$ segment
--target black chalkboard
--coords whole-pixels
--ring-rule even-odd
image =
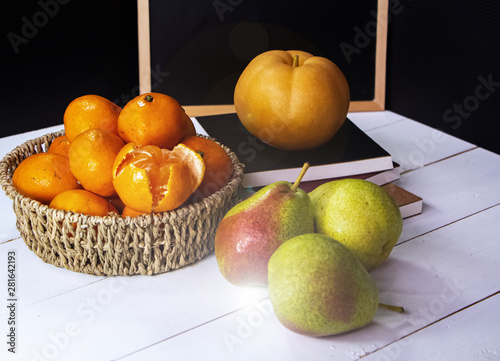
[[[357,2],[334,0],[325,1],[281,0],[168,0],[149,0],[149,26],[141,29],[141,23],[139,19],[139,32],[149,31],[149,48],[142,46],[143,51],[149,51],[149,64],[151,75],[143,89],[165,93],[177,99],[182,105],[199,105],[232,104],[234,88],[239,76],[251,59],[268,50],[301,50],[330,59],[342,70],[349,83],[352,101],[371,101],[376,97],[377,37],[381,35],[380,27],[388,25],[380,20],[380,3],[375,0]]]

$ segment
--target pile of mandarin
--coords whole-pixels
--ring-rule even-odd
[[[138,96],[130,101],[122,108],[105,98],[97,95],[86,95],[75,99],[67,107],[64,114],[64,125],[65,135],[55,138],[46,152],[32,155],[23,160],[14,171],[12,181],[14,186],[21,194],[57,209],[98,216],[105,216],[114,213],[133,217],[142,214],[170,211],[190,202],[196,202],[214,193],[226,185],[232,175],[233,169],[231,160],[224,149],[213,140],[197,136],[191,119],[175,99],[161,93],[147,93]]]

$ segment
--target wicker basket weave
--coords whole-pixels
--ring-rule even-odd
[[[233,152],[225,146],[221,145],[231,158],[233,165],[233,175],[228,184],[216,193],[196,203],[183,206],[173,211],[136,217],[109,216],[105,217],[91,216],[54,209],[22,195],[12,185],[12,174],[21,161],[33,154],[46,151],[53,139],[64,134],[64,131],[47,134],[19,145],[4,157],[0,164],[0,180],[2,188],[13,201],[13,206],[17,219],[16,226],[29,249],[45,262],[74,271],[88,274],[104,276],[117,275],[152,275],[174,270],[198,261],[213,251],[216,228],[226,213],[238,200],[238,194],[243,178],[243,166]]]

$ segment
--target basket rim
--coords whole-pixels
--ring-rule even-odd
[[[229,148],[214,138],[201,134],[195,134],[198,136],[213,140],[221,146],[230,157],[233,165],[233,173],[226,185],[213,194],[194,203],[186,203],[170,211],[145,214],[134,217],[129,216],[123,217],[120,214],[114,213],[107,216],[98,216],[63,210],[52,208],[48,205],[21,194],[12,184],[12,176],[8,176],[13,164],[8,161],[18,155],[22,157],[25,150],[30,148],[30,145],[35,144],[33,148],[37,148],[37,144],[42,143],[46,145],[47,149],[43,150],[46,152],[50,143],[57,137],[65,134],[64,130],[47,133],[43,135],[26,141],[18,145],[4,156],[0,162],[0,186],[8,197],[13,201],[17,198],[20,203],[24,203],[30,207],[57,219],[68,219],[75,222],[80,219],[81,224],[96,225],[101,223],[107,225],[124,222],[126,226],[133,223],[141,223],[141,226],[147,225],[153,223],[166,221],[172,217],[182,218],[186,212],[195,211],[201,211],[212,206],[218,197],[228,196],[241,186],[244,175],[244,165],[239,160],[236,154]],[[19,162],[16,167],[21,163]]]

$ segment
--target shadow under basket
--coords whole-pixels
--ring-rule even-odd
[[[230,149],[219,143],[229,155],[233,164],[233,175],[227,185],[212,195],[198,202],[182,206],[172,211],[134,217],[108,216],[104,217],[92,216],[50,208],[46,205],[22,195],[12,185],[12,175],[15,169],[24,159],[33,154],[46,151],[53,140],[64,133],[64,131],[47,134],[19,145],[4,157],[0,163],[0,180],[2,188],[13,201],[13,208],[17,219],[16,226],[29,249],[45,262],[77,272],[101,276],[124,275],[154,275],[174,270],[198,261],[213,251],[215,234],[218,225],[224,216],[238,201],[238,192],[241,187],[244,167]]]

